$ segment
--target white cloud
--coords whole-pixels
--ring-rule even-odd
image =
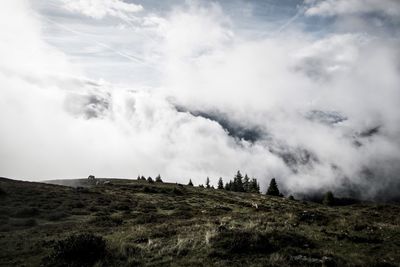
[[[233,32],[230,28],[231,24],[229,18],[224,14],[219,5],[213,4],[207,7],[203,7],[196,4],[186,9],[176,9],[170,14],[167,24],[161,33],[165,41],[166,55],[173,55],[174,59],[194,59],[212,53],[216,50],[231,42],[233,36]]]
[[[306,0],[305,2],[310,5],[306,11],[306,15],[332,16],[341,15],[361,14],[370,13],[380,13],[386,16],[390,17],[395,18],[400,16],[400,2],[397,0]]]
[[[312,78],[319,79],[329,79],[336,75],[345,74],[355,68],[358,61],[359,53],[360,48],[366,45],[371,37],[361,34],[341,34],[339,35],[334,35],[318,40],[311,44],[306,46],[298,51],[294,56],[295,61],[294,65],[295,70],[302,72]]]
[[[395,136],[399,129],[395,129],[400,120],[395,111],[400,99],[400,93],[397,87],[400,82],[398,77],[396,44],[361,33],[345,34],[334,34],[316,39],[304,32],[297,32],[292,35],[273,37],[258,41],[235,38],[230,42],[226,43],[217,38],[211,53],[207,53],[190,57],[181,57],[183,49],[166,38],[166,47],[172,46],[179,49],[168,49],[164,69],[166,78],[163,84],[171,95],[179,102],[195,109],[206,110],[220,109],[228,113],[232,119],[247,125],[257,125],[266,131],[269,137],[264,140],[264,159],[272,159],[267,148],[272,148],[283,153],[299,154],[297,149],[303,148],[315,155],[318,160],[310,165],[300,166],[296,172],[292,172],[287,166],[271,161],[260,176],[264,177],[279,176],[286,186],[300,190],[308,190],[340,186],[348,177],[360,187],[368,187],[362,173],[369,168],[374,169],[377,176],[383,171],[392,174],[380,177],[382,183],[388,183],[399,170],[395,165],[387,163],[384,167],[379,167],[380,157],[384,153],[388,162],[399,161],[400,149],[399,140]],[[307,121],[303,115],[311,110],[333,110],[345,115],[349,120],[334,126],[329,126]],[[353,144],[356,133],[379,125],[383,134],[363,141],[362,149]],[[207,36],[207,27],[198,32],[195,36]],[[230,26],[225,24],[220,32],[229,32]],[[221,20],[216,20],[213,25],[221,28]],[[178,38],[184,38],[188,35],[183,31]],[[387,149],[386,142],[391,143],[393,149]],[[197,47],[189,44],[188,48]]]
[[[6,71],[10,74],[15,75],[20,74],[32,78],[41,74],[52,75],[56,73],[63,73],[63,75],[73,75],[74,73],[69,67],[67,57],[55,49],[53,49],[43,41],[40,22],[36,18],[32,16],[33,10],[30,6],[28,1],[21,0],[4,3],[1,8],[0,25],[2,32],[0,36],[0,51],[1,55],[0,70]],[[17,17],[15,14],[19,14]]]
[[[256,40],[238,35],[230,19],[218,4],[204,5],[193,4],[174,10],[165,16],[151,15],[145,17],[146,26],[140,29],[140,33],[152,36],[143,40],[149,57],[156,62],[161,74],[161,87],[145,91],[133,85],[127,90],[109,84],[76,77],[83,75],[70,58],[44,41],[41,22],[31,16],[31,9],[27,1],[9,1],[0,11],[0,58],[0,125],[5,125],[0,134],[0,175],[28,179],[80,177],[92,174],[97,176],[128,177],[162,174],[166,180],[184,182],[191,178],[197,183],[204,183],[205,177],[210,176],[215,183],[219,176],[229,178],[238,168],[259,178],[264,189],[272,176],[277,177],[281,186],[293,191],[301,191],[339,188],[348,180],[375,196],[374,188],[390,190],[390,185],[397,182],[400,158],[400,115],[397,111],[400,103],[398,58],[398,41],[358,33],[317,36],[301,31]],[[190,109],[205,111],[218,110],[226,114],[229,120],[245,127],[256,127],[264,133],[256,143],[233,139],[216,121],[177,111],[169,99]],[[349,119],[332,125],[308,119],[306,115],[312,110],[333,111]],[[362,132],[376,126],[380,127],[377,135],[360,137]],[[375,174],[374,180],[364,178],[367,168]]]
[[[130,14],[136,13],[143,10],[143,6],[132,3],[127,3],[121,0],[60,0],[64,3],[64,8],[72,12],[76,12],[96,19],[100,19],[107,16],[117,17],[124,18],[122,19],[128,18]]]

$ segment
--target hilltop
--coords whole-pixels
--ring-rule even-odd
[[[145,181],[112,179],[98,183],[82,180],[67,181],[72,185],[80,187],[19,181],[0,178],[0,266],[79,266],[92,265],[95,261],[97,266],[294,266],[400,266],[400,205],[361,203],[346,206],[330,207],[315,203],[259,194],[234,192],[167,183],[149,183]],[[90,256],[93,261],[84,261],[86,256]]]

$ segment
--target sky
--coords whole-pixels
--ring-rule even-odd
[[[85,177],[91,174],[100,177],[134,178],[138,175],[153,176],[160,174],[166,181],[185,183],[191,178],[195,184],[203,184],[208,176],[215,185],[220,176],[227,181],[239,170],[259,180],[263,191],[274,176],[286,194],[298,194],[331,190],[340,195],[373,199],[398,198],[400,191],[400,56],[399,50],[400,2],[396,0],[235,0],[231,1],[79,0],[17,0],[1,3],[0,15],[0,176],[31,181]]]

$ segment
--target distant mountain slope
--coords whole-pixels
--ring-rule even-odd
[[[101,258],[96,266],[323,266],[400,266],[400,207],[391,205],[365,204],[340,207],[327,207],[318,204],[256,194],[238,193],[172,184],[156,183],[150,184],[145,181],[110,179],[108,184],[80,180],[90,186],[75,188],[49,184],[25,182],[0,178],[0,266],[65,266],[69,265],[65,251],[70,235],[82,233],[91,233],[104,239],[106,243],[107,257]],[[96,247],[85,246],[88,256]],[[60,240],[67,240],[62,243],[56,243]],[[86,264],[78,262],[81,267]]]

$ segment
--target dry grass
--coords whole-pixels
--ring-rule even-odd
[[[107,244],[107,261],[96,262],[96,266],[282,266],[397,266],[400,261],[400,207],[395,205],[383,205],[363,204],[339,207],[327,207],[317,204],[255,194],[238,193],[184,186],[127,180],[112,180],[110,184],[96,186],[84,180],[73,182],[86,187],[80,189],[62,186],[0,179],[0,188],[5,192],[0,199],[0,266],[38,266],[51,254],[56,243],[72,235],[89,232],[103,237]],[[251,202],[258,203],[258,210],[251,206]]]

